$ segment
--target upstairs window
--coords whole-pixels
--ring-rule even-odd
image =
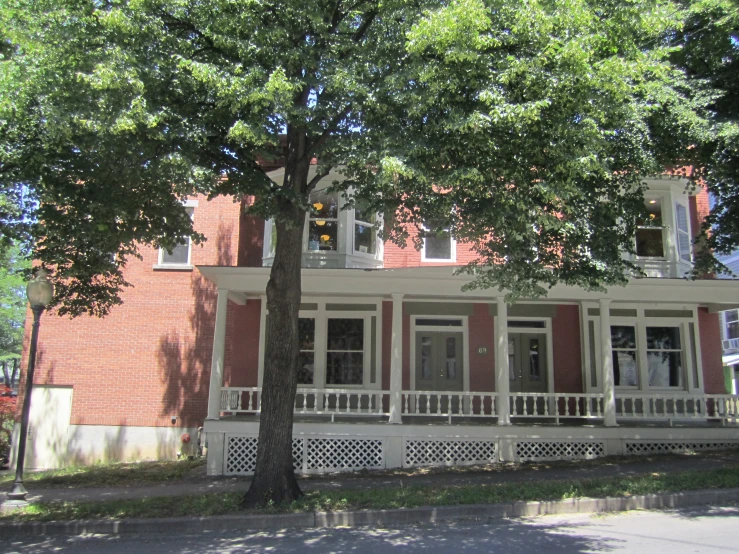
[[[725,339],[735,339],[739,338],[739,310],[730,310],[725,312],[724,311],[725,325]]]
[[[422,251],[422,261],[429,261],[452,262],[456,261],[456,242],[452,236],[448,227],[443,227],[441,223],[432,221],[428,225],[423,228],[424,239]]]
[[[336,251],[338,247],[339,207],[338,193],[330,193],[323,190],[312,192],[310,200],[313,210],[309,215],[308,230],[308,251]]]
[[[377,217],[375,213],[368,210],[365,203],[358,201],[355,203],[354,222],[354,252],[358,253],[374,255],[376,250],[377,235],[376,228],[376,223]]]
[[[651,257],[664,258],[664,243],[662,213],[662,200],[658,198],[652,198],[645,201],[645,206],[649,215],[647,220],[641,220],[637,222],[636,241],[636,254],[641,257]]]
[[[676,239],[679,257],[681,261],[691,262],[691,242],[689,229],[688,214],[687,208],[683,205],[677,202],[675,206],[676,232]]]
[[[185,244],[179,244],[170,251],[163,248],[160,249],[159,258],[159,265],[182,266],[187,266],[191,265],[190,257],[191,257],[191,238],[187,236]],[[185,209],[188,215],[192,218],[194,209],[193,207],[186,207]]]

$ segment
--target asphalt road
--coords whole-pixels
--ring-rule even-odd
[[[110,536],[35,538],[4,542],[0,547],[1,552],[29,554],[55,552],[69,552],[110,554],[207,553],[342,553],[443,552],[527,554],[532,552],[553,553],[615,552],[680,554],[689,553],[739,552],[739,507],[690,509],[667,512],[637,512],[615,515],[552,516],[526,519],[475,521],[380,529],[360,528],[293,530],[257,533],[224,532],[193,535],[165,534],[118,537]]]

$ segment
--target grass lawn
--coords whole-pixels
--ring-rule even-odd
[[[24,473],[24,482],[32,483],[39,488],[52,487],[91,487],[132,486],[184,480],[199,475],[205,475],[204,468],[205,462],[204,458],[194,460],[138,462],[132,463],[103,463],[90,466],[72,467],[48,471]],[[7,488],[13,482],[15,475],[13,471],[6,475],[0,476],[0,487]]]
[[[294,503],[270,507],[260,512],[274,513],[324,511],[343,511],[361,509],[381,509],[470,504],[487,504],[518,501],[549,501],[588,497],[595,498],[608,496],[619,497],[654,493],[723,488],[739,488],[739,464],[718,469],[590,479],[463,486],[419,486],[354,490],[331,490],[310,492]],[[37,503],[24,510],[0,515],[0,521],[42,521],[84,519],[120,519],[136,517],[211,516],[238,513],[241,493],[214,493],[194,496],[149,498],[134,500],[116,500],[93,502]]]

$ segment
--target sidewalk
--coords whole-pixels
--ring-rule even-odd
[[[709,470],[739,463],[739,450],[710,454],[683,455],[606,459],[591,463],[585,462],[557,463],[550,467],[542,463],[534,465],[518,465],[508,464],[490,467],[480,471],[418,474],[367,474],[315,477],[299,479],[300,488],[305,491],[340,489],[359,489],[385,487],[436,486],[491,484],[506,482],[532,482],[549,480],[578,479],[696,470]],[[249,486],[249,478],[233,477],[208,480],[192,483],[166,483],[148,486],[97,488],[35,488],[32,481],[26,484],[31,502],[75,501],[80,500],[96,501],[113,499],[176,496],[226,492],[245,492]],[[0,495],[0,507],[5,501],[10,485]]]

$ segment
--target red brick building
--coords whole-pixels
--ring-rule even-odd
[[[377,236],[377,218],[360,207],[342,210],[343,199],[319,186],[311,200],[318,215],[306,218],[301,325],[301,367],[294,440],[295,467],[308,473],[344,469],[579,457],[717,447],[739,439],[735,429],[720,424],[736,420],[737,398],[726,395],[723,378],[718,311],[736,302],[737,283],[717,280],[687,281],[681,277],[691,268],[691,238],[707,208],[707,194],[688,195],[682,176],[650,180],[645,206],[663,225],[637,231],[637,260],[648,276],[603,294],[565,286],[554,287],[547,297],[506,305],[499,290],[461,292],[469,277],[454,274],[454,268],[472,260],[474,252],[448,235],[424,239],[421,251],[382,243]],[[170,458],[183,448],[179,436],[205,426],[210,474],[240,474],[252,471],[257,436],[267,313],[264,293],[274,246],[273,224],[245,216],[241,205],[223,197],[209,202],[199,196],[189,201],[195,228],[209,238],[203,246],[184,246],[171,253],[144,248],[142,260],[131,260],[125,274],[132,286],[122,294],[123,303],[104,319],[43,317],[30,434],[28,468],[113,459]]]

